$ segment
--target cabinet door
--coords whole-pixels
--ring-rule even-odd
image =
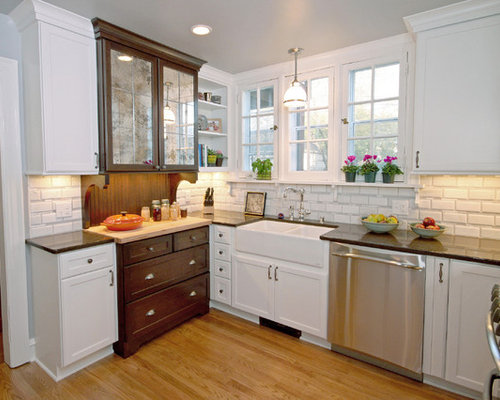
[[[42,142],[44,155],[44,173],[77,173],[94,174],[98,172],[97,158],[98,144],[97,102],[96,53],[94,40],[49,24],[40,24],[40,53],[42,88],[43,138]],[[42,152],[39,148],[32,151]],[[32,98],[26,101],[36,101]]]
[[[105,89],[105,119],[106,133],[104,138],[106,157],[106,169],[110,171],[145,171],[159,169],[157,146],[158,139],[157,122],[157,80],[156,76],[157,66],[156,58],[127,47],[105,40]]]
[[[195,94],[197,90],[197,75],[195,71],[164,61],[160,61],[160,80],[161,84],[160,97],[160,158],[162,170],[197,170],[198,160],[198,148],[196,119],[197,121],[197,98]]]
[[[482,391],[484,382],[489,372],[494,366],[487,342],[485,330],[486,316],[491,305],[490,298],[491,288],[495,283],[500,284],[500,268],[452,260],[450,267],[447,345],[446,354],[446,380],[453,382],[478,391]]]
[[[279,264],[275,266],[275,270],[273,275],[275,287],[274,301],[275,305],[274,317],[275,321],[280,323],[326,339],[327,313],[327,276],[313,273],[289,267],[283,264]]]
[[[500,15],[430,30],[417,35],[417,50],[415,96],[415,153],[418,152],[418,160],[413,164],[415,172],[498,172],[500,168],[500,136],[492,133],[500,131],[500,68],[500,47],[497,42],[500,35]]]
[[[273,300],[274,291],[273,270],[273,266],[268,263],[250,257],[237,255],[233,258],[232,273],[233,271],[232,282],[232,306],[256,315],[270,319],[273,319],[273,311],[274,307]]]
[[[66,366],[86,356],[111,344],[117,340],[116,288],[114,284],[114,269],[111,267],[61,280],[62,343],[62,366]]]

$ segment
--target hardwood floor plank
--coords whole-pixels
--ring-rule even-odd
[[[58,383],[54,382],[34,363],[10,370],[6,364],[0,364],[0,399],[118,400],[237,399],[245,400],[264,399],[393,400],[411,399],[420,400],[460,400],[465,398],[403,377],[370,365],[313,345],[273,330],[212,309],[209,314],[194,319],[176,328],[144,346],[134,355],[126,359],[112,355]]]

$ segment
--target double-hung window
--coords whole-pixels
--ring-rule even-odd
[[[285,147],[283,156],[286,161],[285,170],[288,176],[296,178],[323,175],[328,173],[331,163],[331,152],[333,144],[331,138],[331,123],[333,91],[333,75],[331,70],[325,70],[303,76],[301,82],[306,90],[308,97],[308,101],[304,107],[287,108],[287,134],[284,139]]]
[[[274,82],[267,82],[260,85],[255,85],[242,91],[241,94],[242,101],[241,102],[241,160],[240,169],[243,171],[252,171],[252,162],[258,158],[263,159],[269,158],[275,164],[275,145],[278,139],[275,137],[276,123],[276,101],[275,99],[276,91]]]
[[[355,155],[358,161],[362,160],[365,154],[376,155],[383,158],[388,155],[397,157],[401,159],[404,154],[402,150],[402,135],[403,125],[400,117],[403,112],[404,102],[400,95],[401,91],[401,75],[400,59],[379,62],[351,64],[344,71],[344,104],[343,117],[344,137],[347,143],[347,147],[344,155]],[[402,166],[402,159],[397,163]]]

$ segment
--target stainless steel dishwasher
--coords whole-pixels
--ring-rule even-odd
[[[417,380],[422,381],[422,343],[424,310],[425,260],[424,256],[365,247],[332,243],[330,249],[330,274],[328,324],[328,338],[333,350],[371,363]]]

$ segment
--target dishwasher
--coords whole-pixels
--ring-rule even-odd
[[[328,338],[333,350],[406,376],[422,382],[422,348],[424,315],[425,257],[420,255],[331,242],[330,257],[328,327]]]

